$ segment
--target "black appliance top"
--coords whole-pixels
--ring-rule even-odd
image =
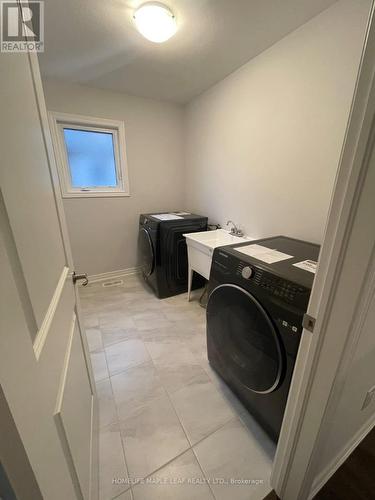
[[[200,221],[205,220],[207,223],[207,217],[185,212],[186,211],[166,211],[162,212],[155,212],[147,214],[140,214],[140,224],[144,224],[148,222],[159,223],[163,224],[180,223],[184,221]],[[154,215],[167,214],[179,216],[179,218],[177,219],[161,220]]]
[[[312,243],[284,236],[273,237],[265,238],[228,246],[221,247],[215,250],[215,252],[222,252],[231,255],[242,262],[269,272],[271,274],[305,287],[311,290],[315,275],[312,272],[304,270],[294,266],[293,264],[306,260],[318,261],[320,246]],[[293,256],[292,258],[270,264],[251,256],[245,254],[236,250],[237,248],[253,244],[260,245]]]

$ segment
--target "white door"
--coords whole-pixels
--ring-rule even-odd
[[[79,309],[72,279],[72,264],[60,198],[54,191],[55,169],[36,54],[2,54],[0,56],[0,235],[0,290],[1,294],[0,325],[0,383],[43,497],[47,500],[97,499],[96,450],[96,397],[87,350],[79,319]]]
[[[375,405],[364,402],[374,383],[374,327],[371,316],[374,312],[375,274],[375,227],[374,223],[375,205],[375,3],[373,1],[366,34],[365,43],[349,120],[343,147],[317,272],[307,314],[316,319],[312,332],[305,329],[302,338],[274,463],[271,483],[280,498],[291,500],[304,500],[313,497],[375,424]]]

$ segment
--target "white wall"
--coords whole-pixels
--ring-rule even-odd
[[[370,0],[342,0],[292,33],[194,100],[187,108],[186,179],[187,187],[186,204],[190,210],[202,213],[223,224],[229,218],[235,220],[252,236],[284,234],[317,242],[321,241],[353,92],[364,36],[365,25],[370,5]]]
[[[125,94],[51,81],[44,81],[47,108],[51,110],[125,120],[131,198],[64,199],[64,203],[76,269],[91,274],[135,267],[139,213],[163,210],[184,209],[209,216],[211,220],[224,224],[229,217],[239,223],[247,233],[255,236],[285,234],[317,242],[321,240],[355,82],[370,0],[341,0],[207,91],[184,108],[171,104],[129,96]]]
[[[137,242],[139,213],[181,209],[183,197],[183,124],[184,114],[182,107],[172,104],[81,86],[48,81],[43,81],[48,110],[121,120],[125,121],[127,152],[131,197],[65,199],[64,203],[76,269],[80,272],[86,272],[90,275],[111,271],[131,268],[137,265]]]

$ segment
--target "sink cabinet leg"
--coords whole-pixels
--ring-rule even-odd
[[[189,302],[190,301],[191,291],[193,276],[193,270],[189,265],[188,274],[188,294],[187,298]]]

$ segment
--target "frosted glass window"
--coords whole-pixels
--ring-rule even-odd
[[[118,183],[117,178],[113,138],[112,133],[65,128],[63,129],[71,180],[71,184],[73,188],[81,188],[116,187]]]
[[[130,196],[129,179],[126,150],[125,131],[125,122],[116,120],[96,118],[82,115],[72,115],[64,113],[50,112],[49,117],[52,135],[55,147],[61,192],[63,198],[86,197],[103,197]]]

